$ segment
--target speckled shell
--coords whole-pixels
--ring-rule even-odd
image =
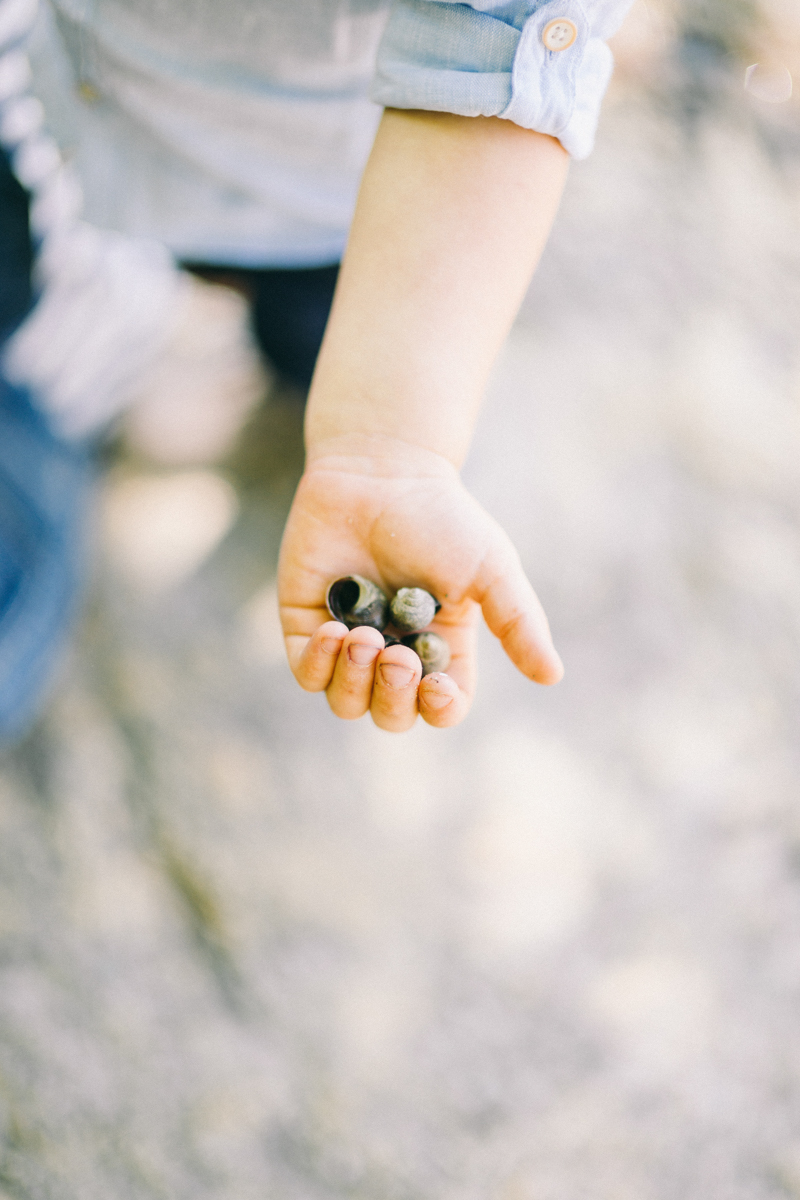
[[[326,598],[326,603],[331,616],[345,624],[350,629],[362,626],[369,626],[383,631],[389,621],[389,603],[385,594],[372,581],[357,575],[352,575],[335,580],[329,587]]]
[[[393,626],[405,633],[415,632],[426,628],[433,619],[440,606],[430,593],[419,587],[405,587],[398,590],[391,603],[391,618]]]
[[[410,647],[420,657],[423,667],[423,676],[440,671],[445,671],[450,664],[451,656],[450,648],[446,640],[434,632],[415,632],[402,638],[402,644]]]

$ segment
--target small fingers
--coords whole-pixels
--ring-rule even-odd
[[[330,683],[327,689],[327,698],[332,711],[340,718],[350,720],[359,718],[367,712],[371,704],[377,659],[385,644],[382,634],[376,629],[364,626],[350,631],[343,640]]]
[[[373,721],[378,727],[391,732],[402,732],[411,727],[416,721],[418,713],[417,702],[417,689],[421,678],[422,666],[419,657],[410,649],[400,644],[385,648],[378,661],[370,710]]]
[[[440,728],[451,727],[461,722],[470,710],[471,698],[468,693],[462,690],[450,675],[443,673],[434,673],[425,677],[420,684],[418,695],[419,713],[429,725]]]
[[[329,621],[321,625],[310,638],[302,635],[286,635],[285,642],[290,665],[301,687],[310,692],[324,691],[331,683],[339,654],[348,631],[343,622]]]

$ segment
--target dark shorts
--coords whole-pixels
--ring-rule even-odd
[[[302,388],[307,388],[311,379],[330,310],[339,269],[338,264],[313,268],[272,268],[252,269],[193,263],[185,263],[185,267],[207,280],[227,283],[245,293],[251,302],[252,324],[257,343],[265,357],[280,373]]]
[[[27,313],[32,303],[31,282],[32,250],[29,232],[28,211],[28,196],[11,172],[7,154],[0,149],[0,345]]]

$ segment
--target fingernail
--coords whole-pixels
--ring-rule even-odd
[[[357,665],[369,665],[375,660],[380,652],[379,648],[369,644],[355,642],[349,645],[348,651],[348,655],[351,661]]]
[[[379,669],[383,680],[386,685],[393,689],[401,689],[406,687],[410,684],[414,677],[416,672],[409,668],[399,664],[389,663],[382,663]]]
[[[320,644],[324,652],[333,655],[337,654],[341,646],[341,640],[333,637],[325,637],[321,639]]]
[[[449,690],[434,690],[428,686],[421,695],[424,704],[431,709],[440,710],[449,705],[455,698],[455,693]],[[450,683],[450,687],[455,686]]]

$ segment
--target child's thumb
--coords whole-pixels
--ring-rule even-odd
[[[493,634],[499,638],[507,654],[524,675],[542,684],[554,684],[560,681],[564,673],[563,665],[553,643],[547,618],[541,604],[525,574],[515,549],[509,541],[486,559],[482,573],[485,582],[476,597],[481,605],[485,621]]]

